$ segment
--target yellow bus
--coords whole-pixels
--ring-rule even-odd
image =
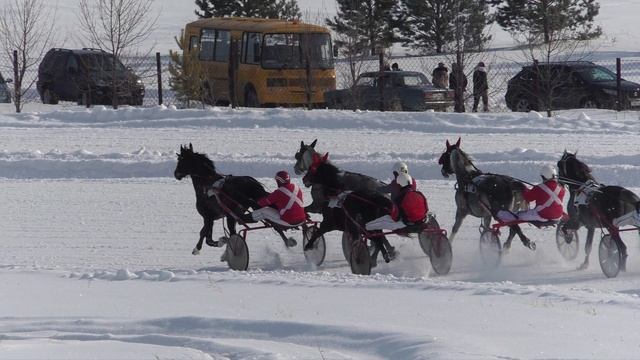
[[[189,45],[184,49],[184,58],[194,59],[206,75],[204,86],[216,103],[227,103],[231,102],[229,80],[229,61],[237,56],[237,60],[231,60],[236,64],[235,98],[239,105],[251,107],[270,106],[300,106],[305,105],[324,106],[323,93],[328,90],[335,90],[336,80],[330,31],[324,27],[300,22],[271,19],[245,18],[208,18],[187,23],[184,34]],[[237,49],[236,55],[231,53],[232,49]]]

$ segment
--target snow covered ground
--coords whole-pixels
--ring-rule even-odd
[[[190,255],[202,222],[195,210],[191,180],[176,181],[172,176],[180,144],[192,143],[196,151],[208,153],[221,172],[257,176],[268,188],[273,188],[272,174],[281,169],[291,170],[300,141],[318,140],[317,149],[329,151],[334,164],[387,180],[392,162],[405,159],[443,227],[450,229],[454,217],[453,180],[443,180],[437,162],[446,140],[461,136],[463,149],[474,156],[478,168],[535,182],[539,165],[556,162],[564,149],[578,152],[602,182],[625,185],[640,194],[640,125],[638,112],[568,111],[550,119],[534,114],[465,114],[222,109],[184,110],[162,107],[112,110],[29,104],[24,114],[14,114],[10,106],[0,105],[0,234],[0,359],[604,359],[637,358],[640,350],[640,240],[636,234],[624,234],[630,255],[627,272],[606,280],[599,267],[595,248],[589,270],[576,271],[584,252],[573,262],[563,260],[556,249],[554,230],[523,229],[539,246],[534,253],[516,242],[498,269],[486,269],[478,257],[478,219],[467,218],[453,245],[454,261],[449,276],[434,276],[415,239],[390,239],[400,252],[399,259],[375,268],[371,277],[353,276],[341,253],[339,232],[326,235],[328,250],[325,264],[316,269],[305,262],[300,246],[287,250],[275,234],[266,230],[249,234],[250,271],[232,272],[219,259],[222,250],[206,247],[199,256]],[[221,223],[215,223],[214,235],[222,235]]]

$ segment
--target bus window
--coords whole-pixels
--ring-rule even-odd
[[[331,42],[329,34],[312,33],[313,34],[304,34],[302,37],[298,34],[266,34],[265,39],[262,57],[262,63],[264,68],[293,69],[303,68],[307,65],[305,59],[309,59],[311,68],[329,69],[333,67],[333,61],[331,49]]]
[[[290,68],[288,69],[302,68],[299,35],[297,34],[267,34],[265,37],[265,43],[263,51],[263,57],[262,62],[264,68],[277,68],[281,69]]]
[[[261,39],[261,35],[257,33],[245,33],[244,39],[245,41],[244,48],[245,50],[244,55],[243,62],[249,64],[260,64]]]
[[[215,32],[217,33],[215,45],[215,52],[214,61],[223,62],[228,62],[229,58],[230,46],[230,31],[219,30]]]
[[[199,60],[209,61],[213,60],[214,49],[215,41],[215,30],[211,29],[202,29],[202,33],[200,38],[201,50],[199,54]]]
[[[189,50],[192,51],[197,51],[199,43],[198,40],[199,39],[195,36],[191,36],[190,39],[189,46]]]

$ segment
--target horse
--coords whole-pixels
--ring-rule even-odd
[[[384,189],[388,187],[385,183],[367,175],[345,171],[338,171],[337,177],[341,187],[345,190],[363,192],[367,193],[376,192],[382,193]],[[295,155],[296,162],[294,166],[294,172],[299,175],[306,173],[311,166],[315,158],[321,157],[321,154],[314,149],[317,142],[317,138],[310,144],[306,144],[301,140],[300,148]],[[322,184],[314,183],[311,187],[312,204],[304,208],[307,213],[323,213],[327,199]],[[383,242],[386,249],[392,258],[395,257],[395,249],[384,237]]]
[[[366,175],[345,171],[339,171],[337,176],[340,178],[340,182],[345,190],[369,192],[378,191],[385,187],[385,183]],[[316,139],[310,144],[304,144],[304,141],[301,142],[299,151],[295,155],[296,162],[294,166],[294,170],[297,175],[301,175],[307,172],[313,162],[314,157],[322,155],[314,149],[318,139]],[[321,184],[313,184],[311,187],[312,203],[304,209],[309,213],[321,213],[323,209],[323,204],[328,200],[324,195],[324,191]]]
[[[359,239],[367,222],[388,214],[394,204],[389,199],[378,191],[352,191],[344,195],[341,206],[330,206],[328,201],[323,204],[322,212],[323,218],[318,230],[311,236],[304,250],[312,249],[317,238],[330,231],[339,230],[348,233],[352,239]],[[323,157],[314,155],[314,161],[303,178],[304,185],[308,187],[315,185],[321,185],[326,198],[340,195],[346,190],[339,169],[328,161],[328,153]],[[374,264],[380,251],[386,263],[392,261],[383,243],[388,242],[383,235],[375,235],[370,238],[374,246],[374,252],[370,255]],[[381,230],[371,231],[372,234],[382,234]]]
[[[187,176],[191,177],[196,197],[196,209],[203,219],[204,224],[199,233],[199,239],[191,254],[198,255],[202,248],[203,242],[206,238],[206,244],[213,247],[223,246],[220,242],[212,240],[212,232],[214,221],[226,217],[229,235],[235,235],[237,219],[242,219],[245,210],[259,208],[257,200],[268,195],[262,184],[252,177],[248,176],[242,176],[222,175],[217,173],[214,163],[204,154],[194,152],[192,144],[187,147],[181,145],[180,153],[176,153],[178,162],[174,171],[174,176],[177,180],[181,180]],[[288,240],[281,229],[274,226],[274,230],[281,236],[287,246]],[[219,197],[213,196],[211,191],[214,187],[219,189]],[[218,197],[223,204],[232,214],[226,212],[218,201]]]
[[[466,153],[460,149],[460,138],[452,145],[446,139],[446,150],[440,157],[438,163],[442,166],[441,173],[446,178],[455,174],[457,182],[456,186],[455,201],[457,206],[454,224],[449,238],[452,242],[461,225],[464,218],[469,214],[482,219],[481,229],[489,229],[492,217],[500,210],[514,212],[526,209],[528,205],[523,197],[522,192],[525,188],[524,184],[508,176],[484,173],[477,168]],[[535,250],[535,243],[524,236],[519,226],[516,224],[509,226],[509,235],[504,245],[505,250],[510,248],[513,237],[517,234],[524,245],[532,250]]]
[[[640,198],[632,192],[620,186],[609,186],[597,183],[592,174],[589,166],[577,159],[576,154],[570,153],[565,150],[557,164],[559,171],[559,180],[568,186],[570,195],[567,211],[570,217],[569,221],[564,225],[564,229],[577,229],[581,226],[585,226],[587,230],[587,239],[585,245],[585,260],[577,269],[582,270],[588,268],[589,262],[589,257],[592,247],[595,228],[605,228],[611,235],[613,239],[621,250],[622,258],[620,268],[623,272],[626,267],[627,250],[621,239],[614,220],[626,214],[637,211],[640,206]],[[584,185],[590,181],[592,185],[591,194],[582,203],[576,206],[575,201],[577,193],[585,190]]]

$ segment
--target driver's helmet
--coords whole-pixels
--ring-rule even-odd
[[[276,182],[279,187],[290,183],[290,177],[287,171],[280,171],[276,173],[275,178]]]
[[[408,167],[406,163],[402,162],[398,161],[400,162],[396,162],[393,166],[392,171],[397,174],[402,174],[400,173],[408,174]]]
[[[402,188],[403,188],[412,184],[412,177],[405,173],[400,173],[396,179],[396,183]]]
[[[549,180],[557,177],[557,173],[555,168],[550,165],[544,165],[540,170],[540,175],[543,179],[544,180]]]

